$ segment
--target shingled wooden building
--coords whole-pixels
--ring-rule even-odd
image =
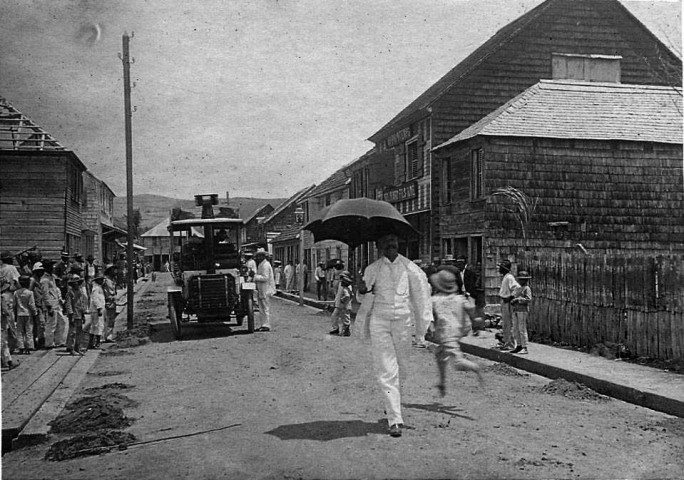
[[[468,254],[471,265],[483,260],[484,239],[478,232],[471,230],[456,231],[443,228],[440,206],[450,195],[443,190],[444,163],[433,158],[431,148],[448,140],[542,79],[569,79],[669,86],[680,86],[682,79],[681,61],[618,0],[547,0],[504,27],[412,102],[370,138],[379,152],[394,155],[394,169],[388,173],[379,196],[392,202],[422,233],[417,254],[425,261],[430,256]]]
[[[0,183],[0,233],[3,249],[16,253],[37,244],[44,257],[57,259],[64,245],[73,253],[81,248],[81,235],[82,231],[81,208],[83,193],[83,172],[87,169],[75,153],[66,149],[48,133],[4,100],[0,98],[0,168],[2,176]]]

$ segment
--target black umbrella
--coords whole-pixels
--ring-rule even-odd
[[[312,220],[302,228],[311,231],[316,242],[324,240],[337,240],[345,243],[353,248],[364,243],[374,241],[385,235],[393,233],[402,238],[418,235],[417,232],[395,207],[387,202],[364,198],[340,200],[322,211],[320,217]]]

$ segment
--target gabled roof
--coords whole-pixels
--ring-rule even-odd
[[[297,225],[293,225],[286,228],[276,237],[270,243],[278,243],[288,241],[295,240],[300,237],[301,231],[301,226]]]
[[[268,202],[267,204],[260,206],[245,219],[244,222],[246,224],[253,220],[263,209],[268,207],[272,205]]]
[[[170,218],[166,218],[160,222],[156,225],[139,236],[144,237],[169,237],[170,235],[168,228],[170,222]],[[197,227],[193,226],[192,229],[193,234],[203,238],[203,231]]]
[[[544,12],[555,4],[566,0],[548,0],[503,27],[483,44],[431,86],[422,94],[401,111],[378,131],[368,139],[376,143],[393,130],[427,115],[429,107],[456,84],[461,81],[490,56],[494,54],[511,41],[538,19]],[[680,58],[627,9],[618,1],[609,2],[621,9],[653,38],[661,47],[662,51]]]
[[[485,117],[434,149],[434,151],[478,135],[575,139],[640,141],[679,144],[683,143],[682,89],[673,87],[581,82],[566,80],[542,80]]]
[[[345,169],[349,166],[346,165],[335,172],[322,182],[307,195],[307,197],[313,197],[325,194],[343,187],[350,183],[351,179],[346,177]]]
[[[46,131],[16,109],[5,99],[0,96],[0,150],[41,151],[66,151],[65,147],[63,146]]]
[[[298,202],[306,196],[310,192],[315,188],[315,184],[314,184],[299,191],[279,205],[279,206],[264,219],[263,223],[267,223],[277,216],[283,211],[293,204]]]

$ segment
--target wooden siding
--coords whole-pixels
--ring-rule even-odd
[[[3,201],[0,205],[0,242],[4,250],[19,251],[36,244],[45,257],[56,259],[66,242],[66,233],[81,237],[80,203],[74,201],[70,191],[73,187],[69,170],[74,169],[81,171],[81,166],[66,154],[53,153],[49,154],[34,153],[28,155],[2,151],[0,155],[0,164],[2,172],[0,187],[0,197]]]
[[[453,86],[433,105],[432,124],[432,145],[439,145],[542,79],[550,79],[552,75],[552,53],[620,55],[622,83],[664,85],[681,85],[682,65],[668,65],[652,36],[642,28],[614,1],[574,1],[571,8],[561,2],[554,5],[527,28],[474,68],[469,75]],[[439,158],[433,158],[432,195],[433,206],[439,205],[441,192]],[[441,235],[441,214],[433,215],[433,248],[438,248]],[[433,207],[433,214],[439,210]]]

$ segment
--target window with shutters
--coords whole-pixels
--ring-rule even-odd
[[[471,176],[470,180],[471,186],[471,200],[481,199],[483,195],[483,148],[471,150]]]
[[[405,147],[404,167],[405,177],[405,182],[419,178],[423,175],[423,152],[421,139],[421,135],[417,135],[406,142]]]

